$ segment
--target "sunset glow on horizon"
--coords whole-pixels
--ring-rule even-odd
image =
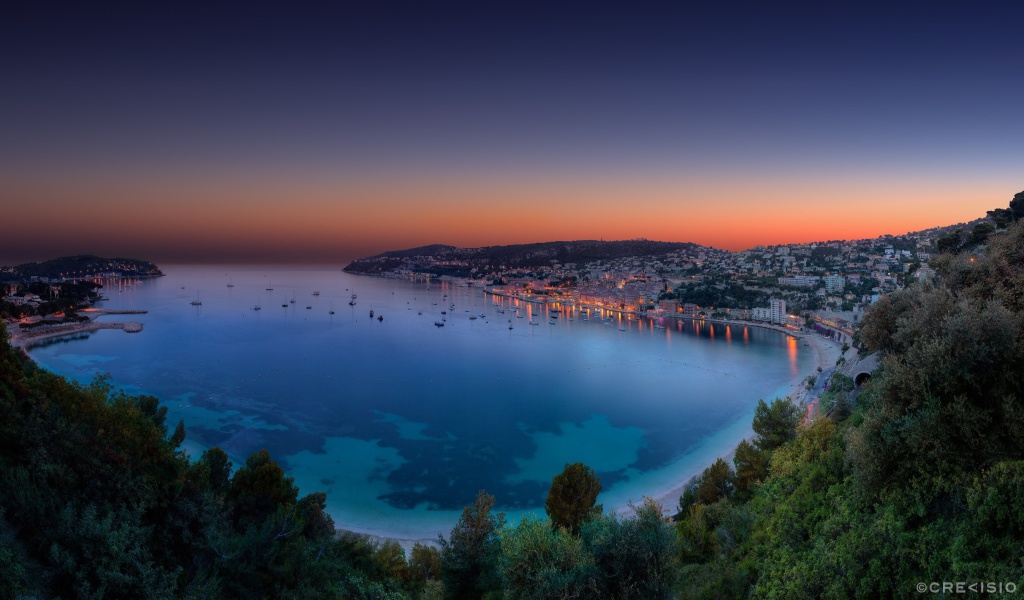
[[[57,14],[25,7],[0,27],[0,66],[7,75],[9,93],[0,98],[0,198],[5,206],[0,265],[80,253],[138,257],[163,262],[254,262],[338,264],[362,256],[434,243],[471,247],[557,240],[642,238],[697,243],[735,251],[762,245],[893,235],[980,218],[1024,188],[1024,111],[1019,110],[1024,56],[1014,45],[1013,20],[994,11],[913,11],[863,5],[783,13],[762,5],[740,14],[718,7],[666,7],[643,13],[593,5],[585,8],[403,7],[352,4],[304,14],[247,9],[194,15],[173,10],[83,8]]]

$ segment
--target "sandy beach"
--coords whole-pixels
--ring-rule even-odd
[[[815,350],[817,358],[815,369],[804,373],[802,378],[791,387],[786,397],[799,407],[803,406],[807,391],[804,383],[807,376],[816,374],[819,369],[823,370],[834,365],[842,354],[841,344],[812,333],[803,333],[784,330],[788,334],[806,343]],[[714,459],[709,462],[694,469],[677,480],[678,484],[666,490],[652,490],[648,496],[660,503],[669,514],[674,514],[678,507],[679,499],[686,487],[708,467]],[[722,458],[731,465],[736,447],[745,437],[738,437],[719,447],[715,458]],[[628,514],[632,511],[628,506],[614,506],[611,510],[620,515]]]

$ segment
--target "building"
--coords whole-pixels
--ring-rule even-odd
[[[840,292],[845,289],[846,281],[845,277],[841,275],[828,275],[823,278],[827,292],[831,293],[836,292]]]
[[[785,324],[787,316],[785,300],[779,299],[771,299],[769,309],[769,319],[772,323],[781,324]]]
[[[790,277],[782,277],[778,278],[779,285],[782,285],[796,287],[814,287],[821,278],[817,276],[797,275]]]

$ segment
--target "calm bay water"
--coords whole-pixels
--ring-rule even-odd
[[[599,500],[610,508],[669,490],[748,434],[756,400],[782,395],[815,366],[813,350],[776,331],[665,320],[630,321],[562,313],[552,324],[547,307],[487,296],[480,289],[352,276],[336,270],[181,266],[164,268],[168,276],[124,286],[111,281],[99,307],[149,310],[148,314],[102,319],[142,321],[146,329],[136,335],[108,329],[81,339],[53,342],[30,351],[44,367],[84,382],[103,372],[127,392],[155,394],[169,407],[169,426],[184,418],[190,452],[220,445],[238,465],[251,453],[265,447],[296,481],[302,492],[327,491],[328,509],[339,527],[409,539],[430,538],[449,530],[480,488],[488,490],[510,517],[542,510],[550,480],[568,462],[582,461],[597,470],[606,489]],[[446,310],[445,327],[434,326]]]

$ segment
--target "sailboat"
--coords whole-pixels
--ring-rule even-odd
[[[229,281],[226,285],[226,287],[231,288],[235,287],[231,279],[231,277],[229,274]]]
[[[333,303],[332,301],[329,313],[330,315],[334,315],[335,313],[335,311],[333,309]]]
[[[202,301],[197,291],[197,298],[189,303],[193,306],[202,306]]]
[[[272,280],[269,280],[269,287],[265,289],[268,291],[273,291]]]

